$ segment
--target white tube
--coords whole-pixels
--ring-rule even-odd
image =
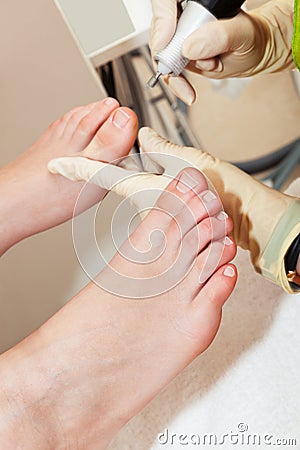
[[[190,61],[182,55],[182,48],[184,40],[205,23],[217,20],[215,16],[199,3],[191,0],[187,4],[178,22],[176,33],[168,45],[160,52],[155,57],[155,59],[158,63],[158,72],[164,75],[170,74],[173,76],[178,76]]]

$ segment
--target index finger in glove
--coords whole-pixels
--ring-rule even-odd
[[[114,185],[119,183],[123,180],[135,174],[136,172],[129,170],[110,164],[92,160],[82,157],[64,157],[55,159],[49,162],[48,169],[52,174],[59,174],[72,181],[85,181],[91,183],[108,190],[112,189]]]
[[[108,190],[112,191],[121,196],[126,198],[130,198],[131,202],[141,211],[145,208],[149,208],[154,205],[161,192],[169,182],[169,178],[162,176],[158,176],[154,174],[133,171],[109,164],[91,160],[81,157],[66,157],[55,159],[49,162],[48,167],[49,171],[54,174],[59,174],[73,181],[86,181]]]
[[[241,77],[251,75],[263,57],[264,47],[264,41],[259,23],[254,21],[253,17],[242,10],[238,15],[231,19],[225,19],[205,24],[188,37],[183,44],[183,55],[193,62],[196,61],[195,66],[192,70],[211,78]]]
[[[176,173],[186,167],[191,167],[196,165],[198,161],[198,157],[201,157],[202,152],[193,148],[185,147],[169,142],[152,129],[144,126],[139,133],[139,140],[142,154],[144,158],[148,157],[152,162],[152,167],[156,167],[161,173],[164,168],[164,174],[174,177]]]
[[[152,0],[153,17],[151,27],[150,41],[150,45],[152,56],[161,50],[169,43],[173,36],[175,32],[177,24],[177,5],[183,0]]]
[[[156,0],[152,0],[153,16],[151,27],[150,42],[150,48],[153,56],[166,47],[171,40],[175,33],[177,25],[178,9],[178,4],[182,2],[179,0],[164,0],[163,2]],[[196,99],[196,92],[190,83],[183,77],[174,78],[172,77],[166,77],[165,80],[173,93],[189,106],[194,103]]]

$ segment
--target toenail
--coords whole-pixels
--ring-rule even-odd
[[[104,103],[107,105],[111,105],[116,103],[116,100],[113,98],[107,98]]]
[[[217,199],[217,196],[211,191],[205,191],[201,196],[205,203],[211,203],[209,202],[213,201]]]
[[[235,270],[230,266],[229,266],[223,271],[225,272],[223,272],[226,277],[228,277],[233,278],[235,275]]]
[[[191,175],[185,171],[181,174],[181,175],[178,182],[176,186],[177,190],[181,192],[182,193],[186,193],[193,189],[194,188],[199,184],[199,180],[197,180]]]
[[[233,245],[233,243],[232,239],[230,239],[227,235],[223,241],[223,243],[227,246]]]
[[[117,127],[123,129],[121,128],[125,128],[130,119],[130,117],[127,113],[122,110],[118,110],[115,114],[113,120],[113,124]]]
[[[227,220],[229,216],[225,213],[227,212],[222,211],[218,214],[217,219],[221,221],[225,221]]]

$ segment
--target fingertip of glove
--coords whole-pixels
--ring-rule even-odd
[[[186,79],[182,77],[169,77],[167,81],[167,85],[168,84],[170,89],[176,97],[180,98],[183,102],[189,106],[190,106],[195,103],[196,99],[196,92],[194,89]]]
[[[149,127],[144,127],[142,128],[141,128],[138,135],[138,139],[141,147],[145,150],[149,148],[149,151],[151,151],[151,147],[159,142],[164,141],[164,140],[156,131]]]
[[[78,161],[78,157],[63,157],[61,158],[57,158],[50,161],[47,166],[50,173],[54,174],[61,175],[71,180],[75,180],[82,179],[77,177],[76,170],[76,165]]]
[[[48,162],[47,167],[49,172],[53,174],[57,174],[58,172],[57,168],[57,164],[59,163],[60,158],[55,158],[57,159],[54,159]]]
[[[143,138],[147,136],[159,135],[158,134],[155,130],[151,129],[153,128],[147,127],[145,126],[140,129],[138,135],[139,138]]]

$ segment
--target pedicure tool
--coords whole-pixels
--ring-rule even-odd
[[[170,42],[164,49],[154,56],[154,60],[158,63],[157,74],[152,76],[147,85],[150,88],[154,88],[157,84],[161,76],[170,75],[175,77],[180,75],[190,61],[182,55],[182,46],[185,39],[204,24],[218,19],[234,17],[239,12],[241,7],[245,0],[187,0],[186,5],[178,22],[175,34]]]

